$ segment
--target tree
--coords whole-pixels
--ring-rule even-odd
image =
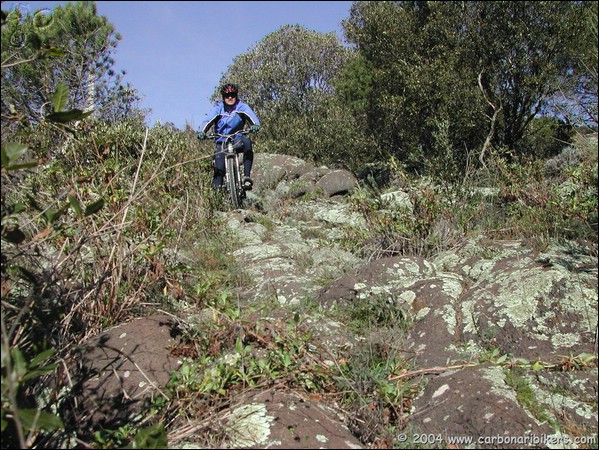
[[[478,146],[482,143],[479,131],[484,124],[481,107],[475,85],[464,83],[471,75],[468,66],[462,64],[456,51],[457,38],[446,12],[447,7],[441,2],[420,2],[406,4],[395,2],[354,2],[349,17],[343,24],[347,40],[355,45],[359,54],[355,64],[347,66],[339,92],[347,99],[362,91],[355,106],[366,107],[365,116],[374,139],[392,156],[397,158],[410,168],[419,171],[435,159],[447,160],[448,145],[453,154],[449,156],[465,162],[467,155],[464,150]],[[358,87],[366,81],[366,86]]]
[[[551,112],[559,117],[565,117],[569,123],[583,127],[588,126],[597,128],[598,123],[598,91],[597,87],[598,77],[598,16],[599,2],[589,2],[584,16],[579,19],[584,31],[580,35],[577,47],[579,56],[573,65],[573,69],[562,81],[560,91],[551,101]]]
[[[579,68],[579,48],[585,44],[585,2],[526,1],[492,2],[466,2],[465,13],[461,25],[464,29],[461,50],[476,66],[481,78],[481,88],[492,104],[502,109],[494,143],[497,148],[502,147],[517,151],[521,150],[519,144],[524,137],[532,120],[543,112],[554,96],[559,93],[565,79],[584,77]]]
[[[264,124],[263,129],[258,137],[262,151],[285,153],[321,163],[337,163],[352,166],[352,158],[348,156],[350,152],[365,151],[369,146],[349,110],[336,102],[334,80],[352,54],[351,50],[342,45],[334,33],[321,33],[309,30],[297,25],[287,25],[268,35],[247,53],[237,56],[220,81],[239,83],[242,98],[252,105]],[[220,94],[216,90],[213,99],[219,98]]]
[[[19,123],[37,123],[49,112],[48,107],[58,85],[62,83],[68,87],[70,107],[87,111],[94,110],[94,115],[99,119],[111,121],[119,120],[137,111],[138,94],[131,86],[123,84],[124,71],[117,75],[112,69],[114,62],[112,55],[121,37],[105,17],[97,16],[95,2],[71,2],[63,6],[58,6],[49,14],[39,11],[24,16],[16,9],[8,13],[2,27],[2,119],[4,127],[7,118],[13,118],[17,110],[21,115]],[[29,64],[18,64],[26,60]]]
[[[264,115],[283,109],[304,113],[311,111],[312,106],[311,98],[316,93],[329,93],[333,91],[332,79],[348,58],[348,50],[341,45],[334,33],[325,34],[308,30],[298,25],[286,25],[263,38],[250,52],[237,56],[223,78],[225,80],[238,82],[249,102]],[[215,98],[221,97],[216,91]]]
[[[577,46],[584,37],[581,21],[587,2],[446,2],[401,1],[397,2],[355,2],[344,25],[347,40],[356,46],[364,67],[368,67],[371,76],[362,78],[366,84],[362,90],[369,98],[359,100],[368,117],[370,126],[391,152],[405,162],[426,162],[436,159],[446,162],[448,154],[456,164],[457,173],[470,159],[470,153],[491,146],[499,149],[524,150],[521,144],[532,119],[541,112],[549,99],[558,92],[563,78],[582,75],[575,70],[578,57]],[[351,77],[356,73],[346,72],[346,76]]]

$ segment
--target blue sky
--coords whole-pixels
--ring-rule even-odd
[[[163,123],[170,122],[182,130],[187,122],[196,129],[211,106],[210,96],[235,57],[248,51],[266,36],[284,25],[301,25],[307,29],[325,33],[334,32],[343,40],[341,21],[349,17],[352,1],[97,1],[98,15],[105,16],[122,36],[114,56],[116,70],[127,70],[125,78],[144,98],[141,107],[152,109],[149,126],[159,120]],[[4,1],[2,10],[10,10],[17,6],[32,11],[67,3],[54,1],[36,1],[12,2]]]

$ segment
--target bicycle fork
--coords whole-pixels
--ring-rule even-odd
[[[234,172],[236,179],[234,180],[236,185],[241,187],[243,186],[242,181],[245,174],[245,169],[243,163],[243,158],[232,143],[228,143],[225,156],[225,167],[227,167],[227,160],[232,158],[232,162],[236,169]],[[227,175],[228,177],[228,171],[226,171]]]

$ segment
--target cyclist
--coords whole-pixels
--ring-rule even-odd
[[[206,133],[213,125],[215,133],[222,135],[230,135],[244,128],[247,122],[250,126],[249,131],[253,133],[258,132],[261,126],[257,116],[250,106],[238,99],[238,85],[230,83],[222,85],[220,90],[223,100],[217,103],[211,111],[207,113],[199,128],[197,135],[198,139],[206,139]],[[251,190],[253,183],[251,176],[251,172],[253,160],[253,153],[252,142],[246,135],[238,134],[234,139],[242,144],[244,156],[244,176],[243,181],[245,190]],[[225,155],[222,149],[223,137],[218,137],[215,144],[213,185],[218,188],[222,186],[225,172]]]

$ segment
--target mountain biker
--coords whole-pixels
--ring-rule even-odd
[[[213,126],[215,133],[222,135],[230,135],[244,128],[247,122],[250,126],[249,131],[253,133],[258,132],[261,126],[258,118],[252,108],[238,98],[238,85],[230,83],[221,86],[220,92],[223,98],[222,102],[218,102],[211,111],[207,113],[199,128],[197,135],[198,139],[202,140],[207,138],[206,132]],[[253,154],[252,141],[245,135],[239,134],[234,137],[236,143],[241,142],[244,155],[244,175],[243,182],[245,190],[251,190],[253,183],[250,175],[253,161]],[[222,186],[225,172],[225,156],[222,146],[225,138],[219,136],[216,139],[214,157],[214,166],[213,185],[218,188]]]

